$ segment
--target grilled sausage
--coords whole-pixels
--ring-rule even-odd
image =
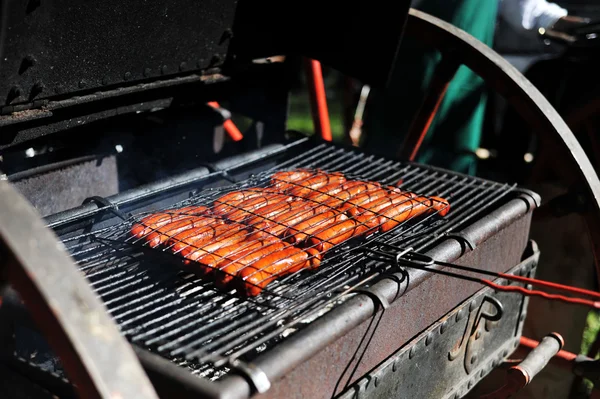
[[[243,190],[231,192],[223,195],[214,201],[213,209],[213,213],[217,215],[222,215],[237,210],[237,206],[244,202],[254,198],[266,195],[272,195],[275,193],[271,190],[259,187],[254,187]]]
[[[215,285],[220,288],[226,288],[235,277],[239,271],[245,268],[246,266],[255,262],[262,258],[267,256],[274,252],[278,252],[290,246],[291,245],[282,241],[279,241],[258,249],[247,250],[232,256],[228,257],[228,260],[219,264],[216,270]]]
[[[278,194],[270,194],[268,195],[264,195],[244,201],[235,206],[236,209],[223,215],[226,218],[233,221],[240,222],[247,218],[252,216],[254,211],[262,207],[277,203],[286,202],[291,199],[291,197]]]
[[[346,215],[335,210],[330,210],[315,215],[291,227],[283,234],[282,238],[292,243],[296,243],[304,241],[312,234],[317,231],[336,222],[347,219]]]
[[[247,231],[243,230],[236,231],[227,232],[208,240],[198,241],[188,246],[179,253],[186,258],[184,262],[185,264],[189,264],[194,261],[221,248],[242,242],[247,239]]]
[[[228,245],[222,247],[208,254],[203,255],[194,262],[200,264],[197,271],[199,274],[206,275],[211,275],[220,263],[233,259],[233,257],[244,252],[249,252],[280,241],[275,237],[269,237],[263,240],[246,240]],[[186,263],[192,263],[191,261],[187,260]]]
[[[277,216],[271,220],[265,220],[252,226],[255,233],[252,234],[251,239],[260,239],[270,235],[275,236],[282,236],[288,228],[306,220],[316,215],[329,210],[327,207],[319,206],[315,207],[307,204],[303,204],[297,208],[284,213]]]
[[[361,205],[383,198],[389,195],[389,191],[382,189],[377,189],[373,190],[366,191],[345,202],[343,206],[340,207],[340,210],[347,213],[352,216],[358,215],[360,212],[365,210]]]
[[[313,176],[297,184],[300,184],[293,188],[288,191],[289,194],[298,197],[304,197],[314,192],[320,188],[329,185],[337,183],[341,185],[346,181],[345,177],[339,173],[320,173]]]
[[[169,223],[186,218],[188,216],[205,214],[209,212],[209,208],[202,206],[190,206],[151,214],[143,218],[131,228],[131,233],[138,238],[142,238],[153,231]]]
[[[337,183],[333,183],[318,189],[311,193],[306,196],[307,200],[318,203],[322,203],[327,200],[333,198],[333,196],[343,190],[343,185]]]
[[[184,231],[198,226],[205,227],[211,226],[206,224],[206,218],[190,216],[165,225],[157,229],[145,237],[145,239],[150,247],[154,248],[168,241],[172,237]]]
[[[272,220],[279,215],[283,214],[292,210],[297,209],[307,204],[301,201],[291,201],[289,202],[277,202],[257,209],[253,211],[253,215],[247,218],[244,222],[249,226],[253,226],[258,224],[266,220]]]
[[[254,297],[261,293],[264,288],[270,283],[276,279],[301,270],[307,268],[313,269],[318,267],[320,263],[318,259],[309,255],[309,253],[298,248],[291,246],[283,250],[273,253],[245,267],[238,272],[238,288],[248,296]]]
[[[274,173],[271,178],[271,182],[273,186],[278,189],[285,190],[295,186],[293,183],[301,181],[310,177],[315,174],[315,172],[307,169],[297,169],[292,171],[283,171]]]
[[[363,234],[369,230],[367,227],[352,219],[347,219],[314,233],[308,240],[308,246],[314,249],[320,253],[330,250],[334,246],[343,242],[353,237]]]
[[[167,246],[175,253],[179,253],[185,248],[195,244],[199,245],[203,242],[210,240],[223,234],[232,231],[238,231],[243,227],[240,225],[232,225],[221,224],[217,225],[210,225],[191,228],[176,234],[170,236],[167,242]]]
[[[348,181],[342,185],[342,190],[324,201],[323,205],[331,207],[338,207],[350,199],[364,192],[368,191],[372,191],[377,189],[381,186],[377,183],[370,183],[359,181]]]
[[[379,220],[382,232],[389,231],[403,222],[410,219],[421,215],[437,213],[442,216],[446,216],[450,208],[449,202],[439,197],[414,197],[407,201],[385,208],[381,213]]]
[[[390,195],[383,197],[367,203],[363,204],[358,207],[352,209],[356,216],[364,214],[369,215],[376,218],[376,214],[389,206],[398,204],[402,202],[408,201],[412,197],[408,195],[400,194],[390,194]]]

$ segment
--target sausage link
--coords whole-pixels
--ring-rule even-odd
[[[341,185],[346,181],[345,177],[339,173],[333,173],[329,174],[321,173],[322,174],[317,174],[303,181],[297,186],[293,188],[288,191],[289,194],[298,197],[304,197],[314,192],[320,188],[329,185],[336,183]]]
[[[231,225],[221,224],[216,226],[211,225],[192,228],[171,236],[167,242],[167,245],[173,252],[178,253],[191,245],[198,245],[228,232],[233,231],[237,232],[243,228],[239,225]]]
[[[289,202],[277,202],[273,204],[267,205],[255,210],[252,215],[245,220],[245,224],[249,226],[253,226],[258,224],[264,221],[272,220],[279,215],[283,214],[301,206],[305,205],[305,203],[300,201],[291,201]]]
[[[180,254],[187,259],[183,263],[186,263],[196,260],[221,248],[244,241],[247,237],[247,231],[243,230],[233,231],[224,233],[214,237],[211,239],[200,242],[195,242],[191,245],[183,249]]]
[[[243,190],[231,192],[223,195],[215,200],[213,206],[213,213],[217,215],[222,215],[236,210],[236,207],[244,202],[257,197],[276,194],[271,190],[258,187],[254,187]]]
[[[216,272],[215,285],[219,288],[226,288],[235,277],[239,271],[243,269],[248,265],[253,263],[275,252],[281,251],[291,245],[282,241],[279,241],[261,248],[244,251],[230,257],[227,261],[220,263],[215,271]]]
[[[330,210],[325,212],[317,214],[289,228],[282,237],[292,243],[302,242],[315,232],[338,221],[346,220],[347,216],[335,210]]]
[[[212,275],[220,263],[233,259],[233,257],[245,251],[247,252],[261,248],[279,241],[276,237],[270,237],[263,240],[245,240],[224,246],[210,253],[203,255],[194,262],[200,264],[197,271],[202,275]],[[193,263],[186,259],[185,263]]]
[[[353,209],[355,216],[364,214],[369,215],[372,217],[376,217],[379,212],[384,209],[390,206],[398,204],[404,202],[409,201],[412,197],[408,195],[398,194],[393,194],[364,204],[359,207]]]
[[[159,228],[146,236],[145,239],[150,247],[154,248],[166,242],[174,236],[189,229],[199,226],[207,227],[203,224],[207,221],[204,218],[200,217],[189,216],[189,217],[175,221],[176,222],[169,223]]]
[[[327,200],[333,198],[333,196],[343,190],[343,186],[338,183],[333,183],[318,189],[315,191],[307,195],[306,198],[311,201],[318,203],[322,203]]]
[[[311,258],[308,252],[292,246],[280,251],[273,253],[242,269],[238,273],[237,287],[248,296],[253,297],[259,295],[266,286],[273,281],[279,278],[306,268],[315,268],[319,266],[319,262],[315,258]]]
[[[386,232],[399,225],[399,224],[412,218],[426,214],[432,214],[438,212],[441,216],[445,216],[448,212],[450,207],[449,202],[439,197],[415,197],[407,201],[387,208],[382,211],[379,219],[381,226],[381,231]]]
[[[366,209],[360,207],[365,204],[385,197],[389,195],[389,191],[382,189],[378,189],[374,190],[366,191],[345,202],[345,204],[339,209],[353,216],[357,215]]]
[[[367,228],[359,224],[354,219],[347,219],[314,233],[308,240],[308,246],[321,253],[328,251],[334,246],[343,242],[355,236],[357,236],[367,231]]]
[[[315,215],[330,210],[326,207],[319,206],[315,207],[306,204],[277,216],[271,220],[265,220],[257,224],[252,226],[255,233],[250,237],[257,239],[263,238],[270,235],[275,236],[280,236],[285,233],[288,228],[304,221],[314,216]]]
[[[307,169],[297,169],[292,171],[283,171],[274,173],[271,178],[271,183],[274,187],[278,189],[285,190],[294,187],[294,183],[308,178],[314,175],[316,171],[312,171]]]
[[[189,216],[205,214],[209,212],[209,208],[202,206],[189,206],[181,208],[151,214],[143,218],[136,224],[132,227],[131,232],[136,237],[141,238],[155,230],[169,223],[185,218]]]
[[[254,214],[252,212],[260,208],[277,203],[286,202],[291,199],[291,197],[282,195],[264,195],[243,202],[237,205],[235,210],[224,215],[227,219],[239,222],[243,221],[246,217],[250,217]]]
[[[377,189],[381,186],[377,183],[370,183],[359,181],[348,181],[342,186],[342,190],[334,195],[323,202],[323,205],[331,207],[338,207],[350,199],[358,195],[367,191],[372,191]]]

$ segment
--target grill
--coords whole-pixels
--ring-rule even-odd
[[[476,246],[477,242],[460,234],[464,229],[491,212],[521,196],[523,192],[513,185],[498,183],[411,163],[399,162],[364,153],[356,149],[317,143],[310,139],[302,139],[241,159],[225,160],[202,172],[194,171],[188,175],[201,175],[186,183],[184,191],[173,181],[156,195],[148,196],[148,190],[137,190],[101,201],[104,205],[92,212],[83,208],[50,217],[48,221],[58,234],[128,340],[137,347],[169,360],[194,375],[213,381],[222,380],[232,369],[239,373],[241,364],[251,364],[257,357],[284,342],[325,314],[331,312],[384,277],[393,277],[396,285],[410,291],[420,279],[414,270],[406,271],[395,262],[381,258],[381,252],[402,256],[408,252],[425,253],[445,241]],[[313,168],[328,172],[341,172],[348,178],[368,180],[390,185],[425,196],[438,196],[448,200],[452,210],[443,218],[433,214],[404,223],[389,231],[347,241],[330,249],[317,270],[292,273],[270,284],[257,297],[243,297],[234,291],[216,288],[213,283],[181,270],[181,257],[166,248],[151,248],[142,240],[130,236],[131,227],[150,212],[196,205],[210,205],[224,193],[255,187],[269,187],[273,172],[298,168]]]
[[[459,31],[413,9],[406,22],[386,3],[327,12],[319,2],[304,2],[290,13],[289,4],[267,1],[179,2],[175,8],[133,0],[124,5],[114,0],[91,6],[72,0],[21,3],[0,1],[4,18],[0,18],[0,162],[0,251],[14,262],[0,262],[0,366],[30,381],[15,390],[39,387],[60,397],[123,397],[156,398],[150,384],[161,397],[226,399],[408,397],[455,398],[464,396],[518,347],[530,295],[541,294],[525,285],[535,274],[540,251],[529,236],[532,211],[541,203],[538,195],[520,187],[381,156],[353,147],[332,144],[320,62],[373,88],[385,84],[396,61],[402,30],[445,52],[430,89],[410,129],[404,150],[416,151],[446,86],[462,60],[515,103],[541,130],[555,132],[558,147],[573,151],[567,171],[590,171],[580,150],[542,97],[494,54]],[[158,246],[131,232],[152,213],[174,213],[185,207],[211,207],[224,195],[243,190],[270,190],[275,173],[299,169],[316,170],[377,184],[417,205],[428,212],[390,227],[389,214],[374,213],[375,225],[348,211],[343,215],[362,229],[361,235],[326,245],[314,237],[293,246],[306,252],[312,268],[283,273],[267,284],[243,285],[241,272],[226,286],[219,285],[219,271],[205,277],[197,262],[185,263],[187,252],[175,250],[173,234]],[[291,74],[306,67],[315,128],[314,138],[286,130]],[[25,205],[17,190],[44,215],[44,222]],[[244,231],[267,234],[240,218]],[[237,228],[231,215],[223,216],[223,226]],[[583,177],[594,193],[595,179],[586,172]],[[593,301],[572,298],[570,302],[595,306]],[[555,349],[557,337],[539,346]],[[57,237],[69,255],[55,249]],[[361,30],[346,22],[361,20]],[[249,119],[233,124],[238,115]],[[573,288],[570,294],[589,295]],[[408,15],[409,2],[400,4]]]

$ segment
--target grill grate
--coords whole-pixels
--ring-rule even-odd
[[[514,186],[492,182],[413,164],[406,164],[322,143],[271,168],[233,185],[202,190],[188,199],[175,203],[173,207],[210,204],[223,193],[248,187],[264,186],[273,172],[293,168],[317,168],[329,172],[339,171],[350,177],[394,185],[400,180],[403,189],[427,196],[439,196],[448,200],[452,207],[450,213],[442,220],[431,215],[359,242],[341,244],[342,248],[329,253],[317,271],[290,274],[272,283],[257,297],[243,298],[232,292],[216,289],[214,284],[179,270],[180,259],[167,251],[147,248],[130,237],[129,232],[133,223],[144,215],[139,214],[123,221],[63,240],[96,292],[102,299],[124,335],[134,344],[157,353],[206,378],[217,379],[226,373],[228,362],[235,358],[250,359],[348,298],[354,288],[389,270],[394,266],[371,260],[361,248],[382,242],[423,252],[434,245],[440,237],[465,227],[470,220],[488,211],[491,206],[513,190]],[[293,153],[294,145],[289,145],[289,152]]]

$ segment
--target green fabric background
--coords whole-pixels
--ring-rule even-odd
[[[479,147],[487,97],[482,80],[466,67],[461,66],[451,83],[419,153],[417,161],[434,165],[469,174],[476,174],[476,158],[473,152]],[[422,48],[416,41],[405,37],[390,86],[387,90],[373,89],[365,118],[366,148],[390,156],[395,155],[404,138],[405,133],[421,102],[436,64],[440,58],[439,53]],[[433,15],[466,31],[487,45],[492,46],[498,5],[497,0],[422,0],[419,5],[420,10]]]

